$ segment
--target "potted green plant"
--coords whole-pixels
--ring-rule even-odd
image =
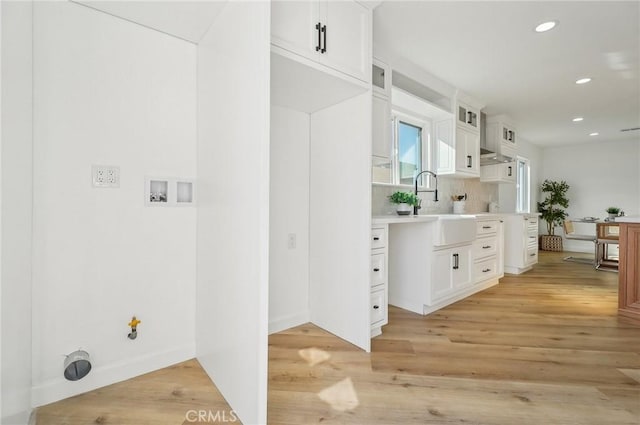
[[[541,190],[546,197],[542,202],[538,202],[538,210],[541,214],[541,218],[547,223],[547,235],[541,235],[540,247],[542,250],[553,251],[562,251],[562,237],[555,234],[555,228],[561,226],[568,215],[565,209],[568,208],[569,201],[566,195],[570,187],[565,181],[554,181],[546,179],[541,186]]]
[[[616,207],[610,207],[606,209],[606,211],[610,220],[615,220],[615,218],[619,215],[620,211],[620,208]]]
[[[416,195],[410,192],[406,192],[398,191],[389,196],[390,203],[397,204],[396,211],[398,215],[407,215],[411,214],[413,207],[419,205],[420,200]]]

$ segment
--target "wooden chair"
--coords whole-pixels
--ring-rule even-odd
[[[598,239],[596,235],[576,234],[574,228],[572,221],[563,221],[563,227],[566,239],[571,240],[589,241],[594,243],[594,258],[590,259],[582,257],[577,257],[569,256],[564,258],[564,261],[569,261],[590,264],[597,266],[598,260]]]

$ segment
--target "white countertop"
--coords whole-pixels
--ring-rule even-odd
[[[394,215],[372,216],[372,224],[390,224],[405,223],[428,222],[436,221],[442,216],[474,216],[479,219],[488,218],[498,218],[510,215],[521,215],[523,214],[507,213],[472,213],[468,214],[425,214],[416,216],[412,215],[401,216],[399,215]]]
[[[430,222],[438,221],[438,216],[432,215],[407,215],[403,216],[397,215],[386,215],[384,216],[376,216],[372,217],[372,224],[384,224],[407,223]]]
[[[622,223],[640,223],[640,216],[623,216],[621,217],[617,217],[615,218],[615,222]]]

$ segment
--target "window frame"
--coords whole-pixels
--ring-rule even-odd
[[[400,183],[399,132],[400,122],[420,129],[421,139],[421,164],[422,170],[417,172],[431,169],[433,154],[433,150],[432,123],[430,119],[410,114],[392,107],[392,126],[393,130],[392,151],[392,172],[391,181],[394,186],[407,187],[414,187],[414,183],[410,184]],[[431,178],[425,179],[421,177],[418,187],[422,189],[430,189],[432,186]]]

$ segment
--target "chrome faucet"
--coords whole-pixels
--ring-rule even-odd
[[[419,192],[434,192],[435,196],[434,201],[437,202],[438,200],[438,182],[437,175],[431,171],[425,170],[417,174],[415,178],[415,182],[414,193],[417,197]],[[427,173],[433,176],[435,180],[435,189],[429,190],[418,190],[418,181],[421,175]],[[418,210],[422,207],[418,204],[419,205],[414,205],[414,209],[413,214],[418,216]]]

